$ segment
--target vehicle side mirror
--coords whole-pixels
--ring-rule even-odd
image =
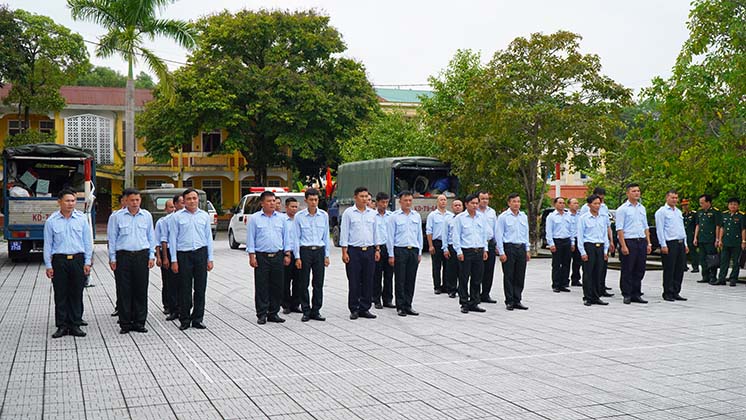
[[[238,212],[238,206],[231,208],[230,210],[232,214],[237,214]]]

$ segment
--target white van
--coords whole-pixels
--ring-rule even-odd
[[[261,210],[261,207],[259,198],[261,193],[253,193],[243,196],[238,206],[231,210],[233,214],[229,224],[228,233],[228,238],[229,246],[233,249],[238,249],[240,245],[246,245],[248,218],[253,214]],[[305,195],[301,192],[275,192],[275,196],[282,200],[282,211],[285,212],[285,200],[290,197],[293,197],[299,201],[299,209],[307,208],[304,199]]]

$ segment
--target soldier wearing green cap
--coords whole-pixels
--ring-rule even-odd
[[[740,200],[734,197],[728,200],[728,211],[723,212],[718,225],[718,238],[717,243],[721,248],[720,274],[718,280],[715,284],[725,285],[729,267],[732,260],[732,270],[729,278],[730,286],[735,286],[738,279],[740,268],[739,264],[742,249],[746,248],[746,217],[743,212],[739,212]],[[711,279],[710,284],[715,283]]]

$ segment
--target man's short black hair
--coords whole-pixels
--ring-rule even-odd
[[[596,194],[593,194],[586,198],[587,205],[588,204],[590,204],[597,199],[600,200],[601,198],[600,196]]]
[[[734,202],[740,205],[740,201],[739,198],[735,197],[732,197],[728,199],[728,204]]]
[[[479,200],[478,192],[473,194],[470,194],[465,197],[464,202],[464,203],[468,203],[475,199]]]
[[[198,196],[199,198],[199,194],[198,192],[195,188],[191,188],[191,187],[183,191],[182,196],[183,197],[185,198],[188,194],[192,193],[196,193]]]
[[[626,190],[628,190],[632,188],[637,187],[639,188],[639,184],[637,183],[628,183],[626,186]]]
[[[275,198],[275,194],[271,191],[263,191],[260,195],[260,201],[265,201],[266,197],[272,197],[273,199]]]
[[[310,198],[308,197],[313,196],[320,197],[320,191],[314,188],[310,188],[305,191],[305,198]]]
[[[592,194],[598,196],[602,195],[606,195],[606,191],[605,188],[601,187],[595,187]]]
[[[403,190],[398,194],[398,198],[400,199],[406,196],[413,196],[413,194],[411,191],[407,190]]]
[[[488,195],[488,199],[489,197],[489,192],[488,192],[484,190],[481,190],[476,193],[478,197],[479,196],[484,194]]]
[[[564,197],[558,196],[559,197],[555,197],[553,200],[553,204],[556,204],[557,203],[559,199],[563,199],[564,201]]]
[[[140,191],[138,189],[134,188],[125,188],[122,194],[123,198],[129,197],[131,195],[140,195]]]
[[[705,201],[706,202],[711,203],[712,201],[712,196],[708,194],[703,194],[698,197],[700,199],[704,199]]]
[[[677,190],[673,189],[667,191],[666,196],[673,194],[677,194],[678,196],[678,194]]]
[[[298,202],[298,200],[296,198],[292,197],[288,197],[287,199],[286,197],[285,204],[286,206],[290,204],[288,203]]]
[[[364,192],[368,192],[368,188],[367,187],[359,186],[354,189],[354,195],[356,196],[361,193]]]
[[[520,197],[521,196],[517,193],[512,193],[508,195],[507,200],[509,201],[515,198]]]
[[[390,196],[387,193],[383,192],[379,192],[376,194],[375,201],[377,201],[390,200]]]
[[[76,198],[76,194],[72,189],[66,188],[59,192],[57,196],[58,200],[62,200],[65,195],[71,195]]]

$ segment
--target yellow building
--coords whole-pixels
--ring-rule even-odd
[[[33,113],[30,118],[30,128],[48,132],[56,131],[56,143],[82,147],[93,150],[97,166],[97,181],[98,221],[105,221],[113,208],[118,208],[117,199],[123,187],[125,88],[66,86],[59,90],[67,103],[63,110],[46,114]],[[135,182],[139,189],[156,188],[165,183],[177,184],[183,179],[183,185],[203,189],[216,207],[227,209],[238,203],[243,195],[247,193],[254,179],[252,171],[246,169],[246,161],[239,152],[210,156],[227,136],[226,130],[213,130],[200,133],[165,165],[156,163],[146,155],[142,139],[138,139],[135,160]],[[16,107],[0,107],[0,147],[4,147],[6,138],[20,132],[21,124]],[[284,168],[269,168],[268,173],[268,186],[288,186],[292,173]],[[145,103],[152,100],[152,92],[146,89],[136,89],[135,100],[137,112],[141,111]],[[10,87],[6,84],[0,91],[0,98],[6,97]]]

